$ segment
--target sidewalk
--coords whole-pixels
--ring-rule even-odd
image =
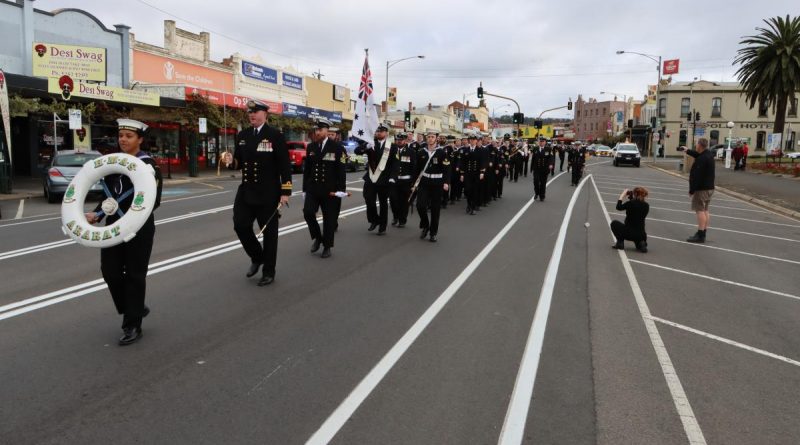
[[[163,183],[164,187],[193,183],[199,183],[220,180],[230,180],[235,178],[239,178],[239,172],[230,170],[222,169],[219,177],[216,170],[200,170],[198,177],[193,178],[188,176],[188,172],[183,171],[178,173],[172,173],[172,179],[166,179],[166,172],[162,170],[164,177]],[[0,201],[16,200],[44,197],[42,178],[22,177],[13,179],[12,194],[0,194]]]
[[[718,161],[715,172],[715,186],[723,192],[728,192],[735,196],[781,213],[800,218],[800,181],[787,177],[780,177],[768,174],[760,174],[749,171],[734,171],[730,169],[724,169],[724,162]],[[662,170],[668,173],[688,179],[688,174],[680,174],[676,169],[676,165],[661,161],[654,166],[648,161],[648,166]]]

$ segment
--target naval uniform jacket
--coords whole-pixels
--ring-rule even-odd
[[[368,169],[362,179],[368,184],[374,183],[370,178],[370,173],[377,168],[383,155],[385,150],[389,150],[386,164],[384,169],[374,184],[378,186],[388,186],[390,178],[396,180],[397,172],[397,146],[393,144],[389,144],[385,138],[382,142],[375,140],[373,148],[360,146],[354,150],[355,154],[360,155],[367,154],[367,165]]]
[[[547,147],[543,148],[537,147],[531,151],[532,161],[531,168],[537,170],[543,171],[544,170],[549,170],[555,164],[555,160],[552,149]]]
[[[488,164],[488,160],[485,152],[482,147],[476,146],[474,150],[472,150],[470,145],[464,147],[459,155],[459,169],[462,175],[478,175],[485,172]]]
[[[134,193],[129,194],[125,199],[120,200],[120,197],[129,191],[134,189],[132,181],[127,175],[121,174],[112,174],[104,177],[103,181],[108,189],[112,198],[118,202],[118,208],[123,214],[127,213],[134,201]],[[163,182],[161,173],[159,167],[153,158],[143,151],[139,151],[135,156],[141,161],[153,167],[157,186],[156,198],[149,218],[153,218],[152,211],[159,207],[162,193],[162,186]],[[121,218],[117,213],[110,215],[105,215],[106,225],[112,225]],[[95,207],[94,212],[97,213],[102,210],[102,202]]]
[[[398,166],[397,173],[398,171],[397,180],[398,184],[407,184],[411,185],[416,178],[415,176],[416,170],[417,151],[408,145],[401,147],[397,146],[397,158]]]
[[[236,149],[234,155],[234,168],[242,170],[242,182],[236,195],[242,195],[245,204],[256,206],[276,206],[281,195],[290,196],[292,191],[291,172],[288,150],[283,134],[277,129],[264,124],[257,133],[253,127],[241,131],[236,138]]]
[[[303,192],[326,196],[339,191],[346,191],[346,171],[347,153],[343,146],[339,143],[330,139],[324,139],[322,147],[320,142],[314,142],[307,147],[303,178]]]
[[[450,184],[450,162],[445,151],[442,147],[437,147],[433,153],[429,163],[428,161],[429,153],[427,149],[427,145],[423,145],[417,153],[416,163],[417,167],[417,176],[420,177],[419,187],[436,186],[441,186],[444,184]]]

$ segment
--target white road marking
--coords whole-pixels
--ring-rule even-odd
[[[697,247],[706,248],[728,252],[744,255],[757,257],[770,260],[777,261],[800,265],[800,261],[793,260],[769,256],[748,252],[713,246],[703,243],[691,243],[681,240],[647,234],[648,239],[656,239],[673,242],[690,246]]]
[[[363,190],[362,188],[352,187],[346,187],[346,190],[361,192],[363,192]]]
[[[106,288],[107,286],[102,279],[97,279],[88,282],[44,294],[39,296],[0,306],[0,321],[39,309],[95,292]],[[148,276],[223,254],[240,248],[240,242],[236,240],[151,264],[148,272]],[[279,236],[281,236],[307,228],[305,220],[279,229]],[[340,217],[352,215],[366,210],[366,205],[342,211]]]
[[[766,238],[784,241],[800,243],[800,240],[767,235],[722,228],[713,226],[709,226],[709,229],[713,229],[713,231],[721,231],[753,236]],[[647,217],[647,221],[653,221],[688,226],[697,227],[696,223],[688,223]],[[625,214],[614,212],[609,212],[610,215],[621,216],[625,217]]]
[[[173,199],[166,200],[162,200],[161,202],[162,204],[167,203],[181,201],[194,199],[211,196],[232,192],[230,190],[226,190],[224,191],[216,192],[204,194],[185,197]]]
[[[724,209],[740,211],[753,212],[767,214],[773,213],[765,210],[755,209],[748,209],[736,207],[719,206],[712,203],[710,206],[711,210],[720,209]],[[660,201],[683,204],[688,204],[691,202],[687,200],[678,201],[680,200],[672,200],[660,198],[653,198],[648,195],[647,201]],[[618,196],[620,193],[605,192],[601,192],[602,195],[611,196]]]
[[[675,187],[669,187],[649,186],[649,185],[644,188],[651,189],[657,189],[674,191],[678,188],[685,188],[687,191],[687,197],[688,195],[688,187],[686,187],[686,184],[681,185],[677,183]],[[605,180],[599,183],[602,184],[610,184],[627,187],[630,187],[631,183],[612,181]]]
[[[626,254],[623,250],[617,250],[637,304],[640,314],[657,357],[663,374],[678,414],[690,444],[706,444],[705,438],[694,414],[693,410],[656,326],[651,317],[650,311]],[[598,201],[602,209],[609,228],[612,240],[614,240],[613,234],[610,230],[611,219],[595,182],[592,180]]]
[[[329,443],[342,427],[415,341],[496,246],[535,201],[532,197],[516,214],[478,254],[420,317],[355,387],[312,436],[307,440],[306,445],[320,445]],[[550,179],[548,185],[565,173],[563,172]]]
[[[733,346],[752,352],[771,358],[781,361],[785,363],[800,367],[800,361],[795,360],[738,342],[706,332],[702,331],[677,323],[657,317],[651,316],[651,319],[657,322],[664,324],[689,332],[711,339]]]
[[[755,286],[729,280],[714,277],[702,274],[660,265],[643,261],[630,259],[629,262],[669,271],[722,283],[728,284],[749,289],[781,296],[797,300],[800,300],[800,296]]]
[[[796,228],[800,228],[800,225],[794,224],[779,223],[775,222],[757,220],[745,218],[716,214],[711,214],[712,219],[714,218],[733,219],[743,221],[765,224]],[[684,210],[667,208],[662,207],[650,206],[650,209],[669,211],[676,212],[692,214],[694,215],[696,212],[688,210]],[[616,201],[604,201],[607,203],[616,205]]]
[[[691,197],[688,195],[688,191],[685,193],[670,193],[654,191],[648,189],[650,192],[650,196],[656,195],[659,196],[669,196],[680,197],[685,198],[685,202],[689,205]],[[739,203],[743,201],[734,199],[722,198],[714,197],[711,202],[726,202]],[[599,189],[613,191],[618,194],[621,192],[621,188],[617,186],[611,187],[605,187],[601,185],[597,185]],[[629,188],[631,186],[625,186]]]
[[[591,173],[581,181],[574,191],[564,215],[545,275],[529,333],[499,439],[498,445],[516,445],[522,442],[538,369],[549,313],[567,231],[574,207],[578,197],[587,180],[591,179]]]
[[[14,219],[18,220],[22,218],[23,216],[25,199],[20,199],[19,205],[18,208],[16,215]]]
[[[680,180],[671,181],[651,180],[647,178],[639,178],[614,176],[600,175],[594,175],[598,180],[603,181],[610,181],[621,180],[642,183],[644,187],[648,184],[663,185],[681,185],[685,186],[685,181],[678,181]]]

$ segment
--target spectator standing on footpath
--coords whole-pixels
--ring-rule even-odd
[[[688,242],[695,243],[704,243],[706,239],[706,233],[710,218],[709,209],[709,205],[714,191],[715,173],[715,161],[714,156],[708,149],[708,140],[705,138],[698,138],[696,145],[695,150],[687,150],[686,154],[694,158],[694,162],[690,170],[689,187],[689,195],[691,198],[691,209],[696,213],[698,224],[698,230],[694,235],[687,239]]]

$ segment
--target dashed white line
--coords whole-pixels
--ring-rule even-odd
[[[695,416],[693,410],[657,328],[651,317],[650,311],[626,254],[623,250],[617,250],[620,258],[647,332],[655,352],[678,414],[690,444],[705,445],[706,441]],[[612,240],[615,238],[610,231],[610,225],[611,219],[595,182],[592,180],[598,201],[602,209],[608,225]]]
[[[724,279],[713,277],[711,276],[670,267],[642,261],[629,259],[630,262],[673,272],[700,278],[713,281],[732,285],[758,291],[768,293],[793,299],[800,300],[800,296],[751,285]]]
[[[732,340],[699,330],[677,323],[657,317],[651,316],[650,318],[655,321],[664,324],[689,332],[711,339],[733,346],[752,352],[771,358],[781,361],[785,363],[800,367],[800,361],[794,360],[790,358],[773,353],[757,348]]]
[[[710,206],[711,210],[720,209],[724,209],[740,211],[753,212],[766,214],[770,214],[772,213],[765,210],[755,209],[748,209],[736,207],[720,206],[712,203]],[[687,204],[690,202],[687,200],[672,200],[660,198],[655,198],[648,196],[647,201],[660,201],[683,204]],[[611,196],[618,196],[620,193],[606,192],[601,192],[602,195]]]

